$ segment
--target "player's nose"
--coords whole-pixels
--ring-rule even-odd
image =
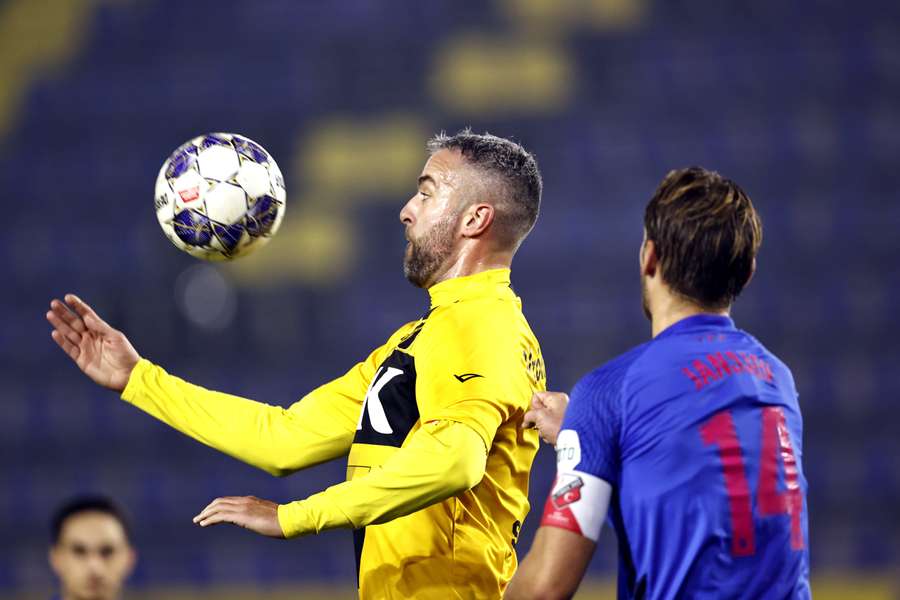
[[[413,214],[410,206],[411,200],[404,205],[399,214],[400,221],[408,227],[412,225],[414,221]]]

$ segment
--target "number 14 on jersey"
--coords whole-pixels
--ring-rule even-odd
[[[791,518],[791,549],[802,550],[804,545],[801,521],[803,499],[799,484],[797,463],[782,409],[778,407],[767,407],[762,410],[762,429],[759,482],[757,487],[756,504],[760,517],[789,514]],[[726,410],[716,414],[699,428],[701,436],[705,445],[716,444],[722,466],[729,503],[730,518],[732,527],[732,555],[737,556],[752,556],[755,552],[755,538],[752,506],[742,449],[739,442],[731,412]],[[786,491],[779,493],[777,483],[779,461],[783,464]]]

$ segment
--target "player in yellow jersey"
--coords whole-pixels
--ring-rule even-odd
[[[521,427],[533,393],[546,389],[541,350],[522,313],[520,301],[510,287],[510,263],[537,218],[542,184],[535,160],[520,144],[467,130],[452,136],[438,135],[429,142],[430,157],[418,179],[418,190],[399,213],[409,242],[403,263],[407,279],[430,293],[430,308],[420,319],[402,326],[380,347],[338,379],[317,388],[286,410],[186,383],[138,355],[125,336],[105,323],[88,305],[73,295],[51,302],[52,337],[93,381],[122,393],[122,398],[197,440],[278,476],[347,455],[347,480],[310,497],[281,505],[253,497],[216,498],[193,519],[202,527],[229,522],[269,536],[292,538],[334,528],[354,529],[361,598],[500,598],[517,565],[514,543],[528,508],[527,492],[530,467],[538,445],[537,431]]]

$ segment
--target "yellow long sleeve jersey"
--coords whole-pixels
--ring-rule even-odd
[[[521,311],[521,303],[509,286],[509,269],[498,269],[442,282],[430,288],[431,308],[423,318],[405,325],[345,375],[314,390],[287,410],[191,385],[143,359],[134,370],[122,398],[200,441],[278,476],[348,454],[347,481],[305,499],[279,506],[278,517],[285,536],[292,537],[338,527],[353,528],[361,598],[500,598],[516,567],[515,541],[528,508],[528,476],[538,443],[536,432],[520,427],[533,392],[546,389],[541,350]]]

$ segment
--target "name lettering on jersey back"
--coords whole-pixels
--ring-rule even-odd
[[[743,352],[726,351],[707,355],[705,360],[701,359],[694,360],[690,366],[682,367],[682,373],[694,383],[696,390],[701,390],[709,384],[729,376],[745,374],[770,383],[774,381],[773,372],[769,364],[758,356]]]

